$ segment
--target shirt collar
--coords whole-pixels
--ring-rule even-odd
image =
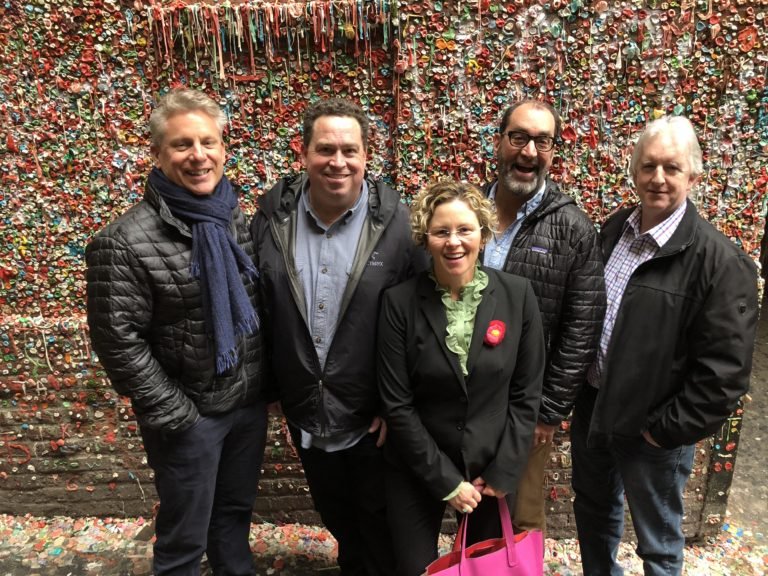
[[[676,230],[682,219],[687,208],[687,202],[683,202],[677,209],[664,220],[644,233],[640,235],[640,225],[642,209],[642,205],[638,205],[625,222],[624,227],[624,232],[630,227],[636,237],[644,236],[652,239],[659,248],[663,247],[669,240]]]
[[[363,179],[361,193],[353,206],[340,218],[330,226],[325,225],[315,212],[311,205],[309,195],[309,180],[307,179],[302,188],[302,192],[299,198],[299,209],[305,211],[315,224],[324,231],[335,225],[345,223],[364,206],[367,205],[368,195],[368,187],[367,182]]]

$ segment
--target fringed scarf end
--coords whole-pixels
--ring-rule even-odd
[[[219,354],[216,361],[216,366],[217,374],[220,375],[226,372],[226,371],[235,367],[237,363],[237,354],[234,348],[227,351]]]

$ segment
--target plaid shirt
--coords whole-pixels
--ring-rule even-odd
[[[597,358],[590,368],[588,374],[588,383],[599,388],[605,358],[615,322],[628,281],[636,269],[643,263],[655,256],[658,251],[671,237],[680,223],[686,210],[686,202],[683,202],[673,213],[662,222],[644,233],[640,234],[641,209],[639,205],[625,222],[623,231],[605,267],[605,281],[607,306]]]

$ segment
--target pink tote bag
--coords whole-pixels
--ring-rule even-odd
[[[466,524],[469,520],[469,514],[462,518],[454,543],[453,550],[437,559],[428,566],[425,574],[429,576],[543,576],[543,535],[541,531],[530,531],[514,534],[508,507],[505,498],[498,499],[502,530],[502,538],[485,540],[466,547]]]

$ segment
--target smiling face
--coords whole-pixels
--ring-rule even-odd
[[[454,295],[458,295],[460,288],[472,280],[482,244],[480,226],[477,215],[466,202],[457,199],[437,205],[428,226],[427,235],[427,248],[433,259],[435,277],[440,285],[450,288]],[[441,231],[450,233],[448,238],[438,238]],[[467,235],[456,233],[461,232]]]
[[[666,130],[654,136],[645,142],[637,161],[633,178],[642,207],[642,232],[646,231],[660,223],[673,213],[686,199],[697,179],[691,175],[690,155],[687,145],[678,141],[673,132]]]
[[[195,195],[211,195],[224,173],[225,148],[216,121],[203,111],[191,111],[172,115],[168,118],[160,145],[150,147],[157,166],[170,181]]]
[[[366,163],[366,153],[359,124],[354,118],[345,116],[319,116],[314,123],[310,143],[302,151],[302,159],[308,175],[310,200],[313,208],[326,223],[331,223],[355,204],[361,192]]]
[[[538,151],[532,139],[522,148],[512,146],[507,136],[508,131],[521,131],[532,137],[544,135],[555,138],[555,119],[548,110],[525,104],[512,111],[504,131],[496,136],[498,181],[501,194],[506,192],[521,197],[527,197],[535,193],[543,184],[552,164],[554,149],[544,152]]]

